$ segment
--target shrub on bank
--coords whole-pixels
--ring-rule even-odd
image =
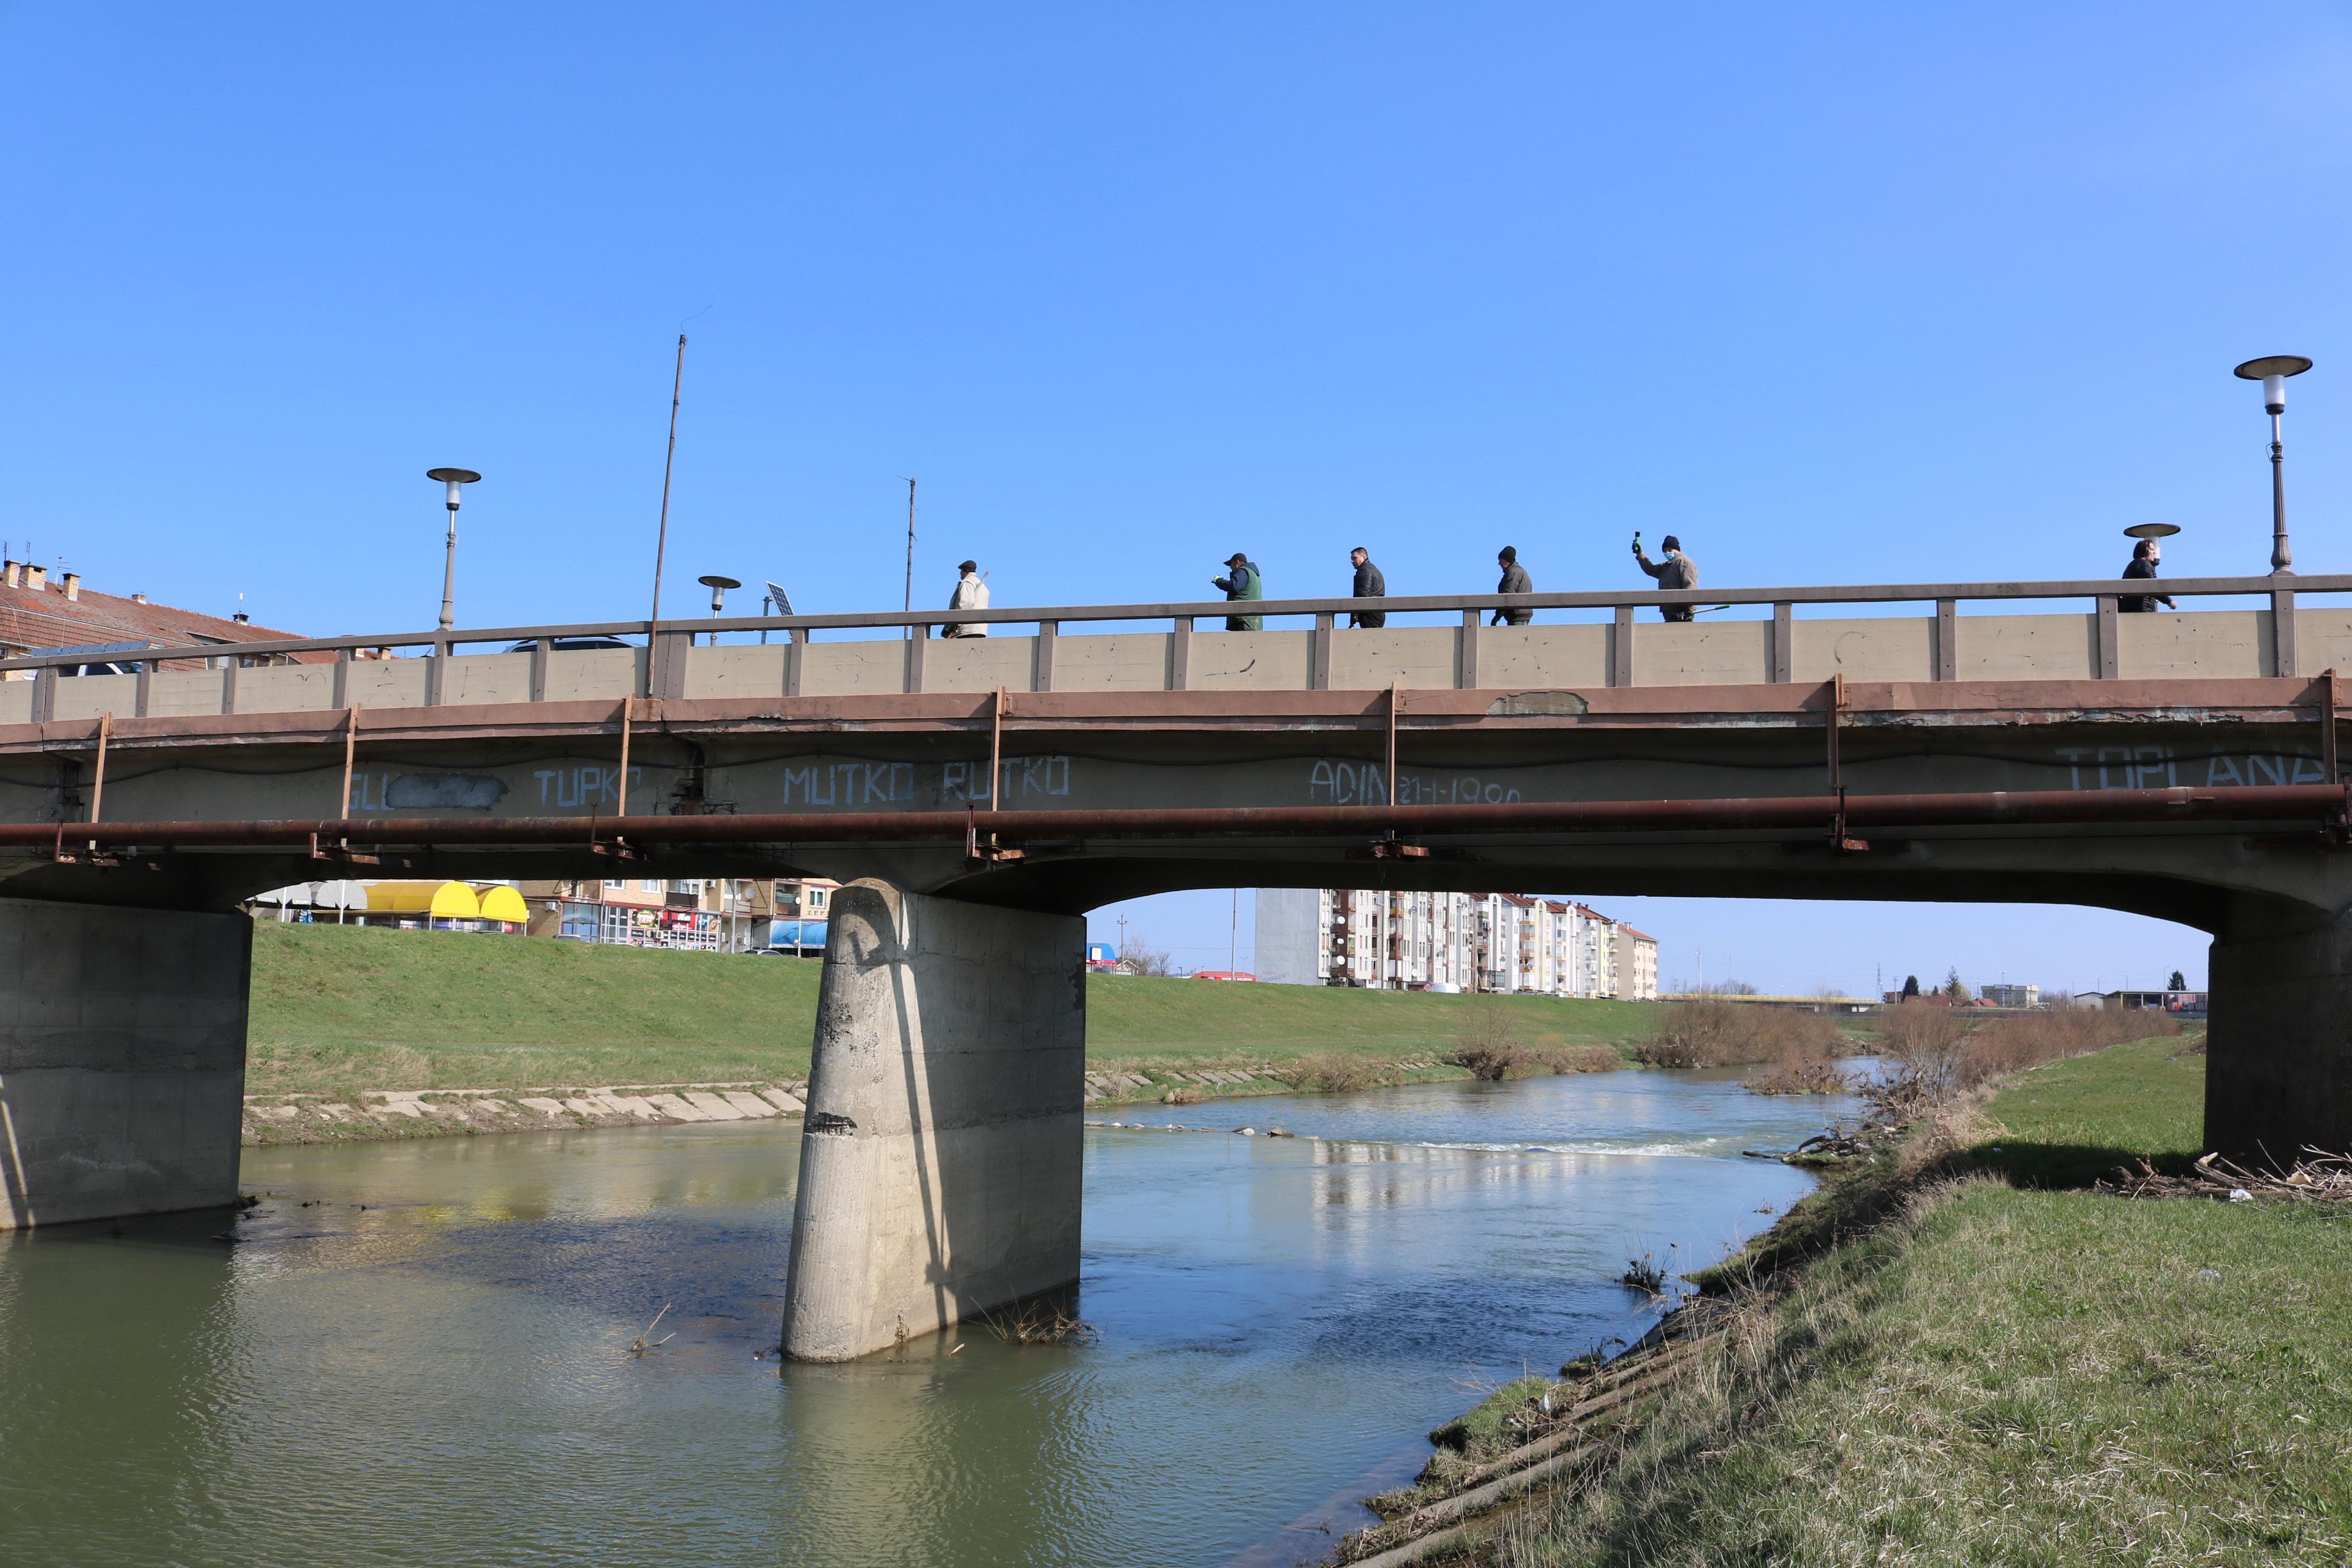
[[[1503,1081],[1508,1079],[1614,1069],[1621,1065],[1616,1051],[1602,1046],[1538,1045],[1526,1042],[1518,1033],[1511,1012],[1495,1001],[1481,998],[1471,1006],[1456,1037],[1456,1048],[1444,1058],[1450,1064],[1465,1068],[1481,1081]]]
[[[1645,1065],[1670,1068],[1704,1068],[1767,1064],[1793,1068],[1830,1062],[1850,1047],[1846,1038],[1830,1019],[1820,1014],[1790,1008],[1718,1001],[1675,1002],[1664,1007],[1652,1037],[1636,1048]]]
[[[2055,1010],[1972,1025],[1965,1013],[1943,1006],[1908,1005],[1895,1008],[1881,1024],[1881,1050],[1893,1065],[1885,1090],[1893,1099],[1942,1102],[1955,1093],[1975,1089],[2006,1074],[2133,1040],[2179,1035],[2179,1023],[2166,1014],[2114,1007]]]

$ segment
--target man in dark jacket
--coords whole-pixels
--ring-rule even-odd
[[[2144,538],[2136,544],[2132,558],[2121,576],[2129,580],[2152,580],[2158,576],[2158,564],[2160,560],[2160,549],[2156,540]],[[2168,610],[2178,607],[2169,596],[2159,595],[2123,596],[2118,601],[2118,612],[2123,613],[2152,613],[2159,602]]]
[[[1258,601],[1264,598],[1262,576],[1255,565],[1237,551],[1228,559],[1229,576],[1213,578],[1211,585],[1223,592],[1228,601]],[[1263,617],[1255,616],[1228,616],[1225,628],[1230,631],[1256,631],[1263,629]]]
[[[1637,536],[1632,546],[1637,563],[1644,573],[1657,581],[1660,588],[1668,590],[1694,588],[1698,585],[1698,576],[1695,563],[1682,552],[1678,538],[1668,534],[1662,542],[1665,558],[1654,563],[1643,551]],[[1661,605],[1662,619],[1670,622],[1690,622],[1694,619],[1695,606],[1686,604]]]
[[[1503,570],[1496,592],[1500,594],[1531,594],[1534,590],[1529,574],[1518,563],[1515,547],[1506,546],[1497,553],[1497,563]],[[1524,608],[1496,608],[1489,625],[1526,626],[1531,623],[1533,611]]]
[[[1382,598],[1386,595],[1384,575],[1370,560],[1367,550],[1360,546],[1351,551],[1350,559],[1354,571],[1351,596],[1357,599]],[[1352,627],[1377,628],[1385,626],[1385,611],[1359,611],[1351,613],[1349,624]]]

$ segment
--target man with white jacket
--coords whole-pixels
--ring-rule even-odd
[[[987,609],[990,602],[988,587],[974,561],[968,560],[961,563],[959,580],[948,607],[952,610]],[[987,629],[985,623],[950,624],[943,627],[942,637],[986,637]]]

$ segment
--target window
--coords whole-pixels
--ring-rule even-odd
[[[626,884],[625,879],[605,879],[603,883],[604,889],[608,891],[619,891],[625,890]]]
[[[811,907],[818,909],[824,907],[826,900],[826,890],[819,889],[808,889],[807,899]]]
[[[664,891],[664,883],[659,879],[641,879],[638,884],[639,891],[650,893],[658,893]]]

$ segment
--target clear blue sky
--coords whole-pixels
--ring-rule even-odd
[[[2298,565],[2339,569],[2352,457],[2344,258],[2352,165],[2352,18],[2328,5],[1553,6],[109,7],[1,4],[6,450],[0,536],[110,588],[322,634],[422,626],[437,610],[439,513],[424,467],[473,465],[458,611],[472,625],[643,614],[674,337],[691,317],[670,600],[684,608],[699,572],[784,579],[810,610],[896,605],[905,474],[923,480],[918,593],[938,598],[965,553],[989,563],[1000,605],[1193,595],[1233,547],[1250,549],[1278,595],[1338,588],[1349,543],[1370,544],[1397,593],[1486,587],[1496,544],[1516,542],[1543,588],[1621,581],[1625,533],[1679,531],[1715,584],[2110,574],[2126,521],[2179,521],[2168,571],[2258,571],[2266,551],[2261,416],[2230,365],[2262,352],[2313,355],[2289,418]],[[2042,926],[1985,910],[1860,911],[1872,942],[1973,973],[2119,973],[2153,942],[2200,971],[2201,942],[2120,916]],[[1843,920],[1657,901],[1639,917],[1677,950],[1722,946],[1798,977]],[[1166,945],[1221,944],[1227,900],[1215,894],[1156,909]]]

